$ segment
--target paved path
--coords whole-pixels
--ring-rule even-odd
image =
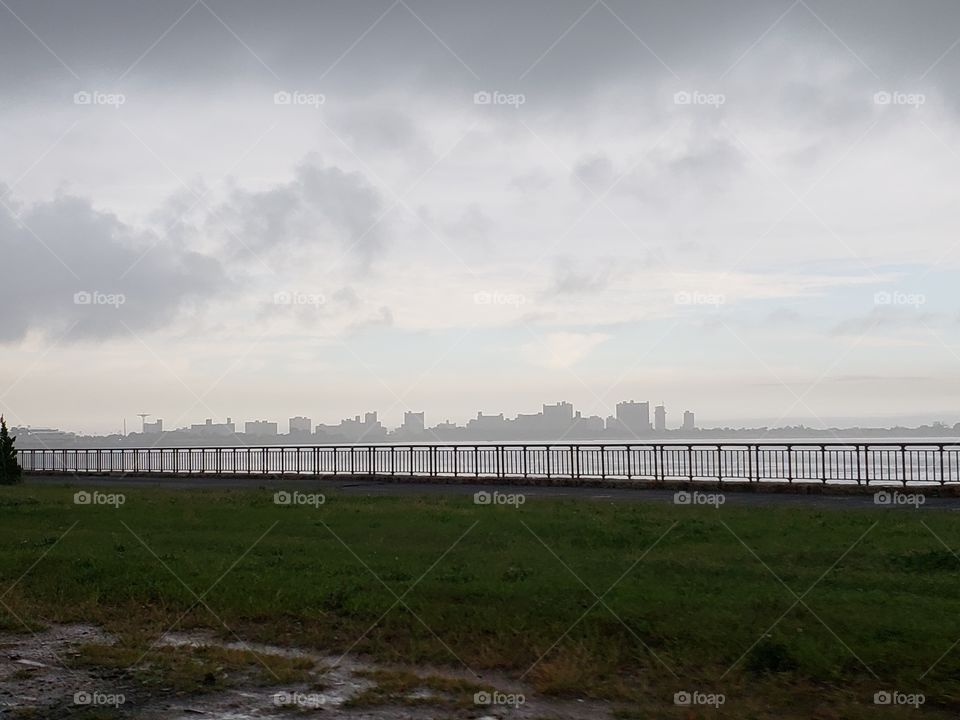
[[[604,502],[639,502],[674,503],[675,490],[654,488],[554,487],[540,485],[482,484],[461,481],[445,483],[439,482],[391,482],[352,478],[321,478],[203,477],[124,477],[96,475],[31,475],[25,477],[26,484],[83,486],[185,488],[189,489],[220,488],[323,490],[370,496],[397,496],[430,495],[469,496],[482,491],[524,495],[528,502],[544,498],[586,500]],[[805,506],[843,508],[874,508],[883,507],[913,512],[916,505],[876,505],[872,492],[885,490],[881,487],[871,488],[871,492],[851,495],[805,494],[786,492],[745,492],[729,487],[722,490],[725,504],[740,506]],[[920,510],[960,510],[960,497],[942,497],[926,496]],[[705,493],[718,493],[715,483],[705,483],[699,491]],[[908,488],[897,492],[918,493],[923,488]]]

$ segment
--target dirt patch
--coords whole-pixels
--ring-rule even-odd
[[[71,661],[78,655],[80,646],[92,643],[109,645],[114,642],[113,638],[96,627],[88,625],[61,625],[32,633],[9,635],[0,635],[0,715],[30,717],[32,712],[42,709],[74,707],[76,715],[82,711],[88,697],[92,700],[94,693],[104,693],[103,701],[109,700],[106,695],[120,692],[96,673],[70,668]],[[109,694],[106,685],[110,686]]]
[[[283,719],[320,714],[333,720],[382,720],[460,718],[500,718],[574,720],[610,717],[610,707],[604,703],[537,698],[531,689],[507,677],[430,667],[385,666],[350,656],[332,656],[305,649],[223,640],[205,632],[169,633],[158,641],[154,652],[188,665],[196,656],[206,660],[243,655],[251,664],[249,676],[234,674],[234,683],[227,688],[214,683],[207,692],[184,692],[161,676],[148,683],[132,668],[108,662],[106,658],[124,657],[112,636],[91,625],[56,626],[33,634],[0,636],[0,716],[15,718],[67,718],[159,720],[224,720]],[[297,661],[305,670],[289,683],[277,660]],[[210,672],[213,676],[236,668],[213,667]]]

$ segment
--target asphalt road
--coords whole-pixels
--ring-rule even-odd
[[[30,475],[25,477],[25,484],[82,487],[153,487],[194,489],[211,488],[281,489],[337,492],[371,496],[403,496],[428,495],[471,496],[479,492],[523,495],[526,501],[534,502],[540,499],[574,499],[603,502],[637,502],[674,503],[677,489],[646,488],[565,487],[464,482],[392,482],[351,478],[274,479],[233,477],[124,477],[99,475]],[[858,494],[810,494],[791,492],[765,492],[754,485],[749,492],[729,486],[718,490],[715,484],[705,484],[696,491],[702,494],[699,500],[706,502],[706,495],[722,493],[724,505],[745,506],[790,506],[834,508],[887,508],[900,511],[933,510],[960,510],[960,497],[938,497],[924,494],[922,504],[903,502],[892,504],[877,504],[873,493],[886,489],[888,494],[895,490],[900,493],[920,493],[924,488],[908,488],[904,489],[873,487]]]

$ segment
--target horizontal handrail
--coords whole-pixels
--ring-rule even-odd
[[[18,449],[20,463],[27,473],[125,473],[271,476],[276,474],[315,475],[468,477],[569,479],[688,480],[767,482],[771,481],[873,484],[943,484],[960,482],[960,442],[736,442],[719,441],[698,443],[660,442],[602,443],[463,443],[338,445],[272,445],[233,447]]]

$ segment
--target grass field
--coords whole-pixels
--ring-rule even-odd
[[[876,692],[923,693],[922,715],[955,718],[960,703],[960,563],[950,548],[960,545],[960,515],[937,511],[706,507],[530,499],[520,507],[474,505],[470,498],[361,497],[329,494],[321,505],[274,505],[272,490],[207,491],[127,489],[123,505],[75,505],[72,488],[26,486],[0,489],[0,626],[9,633],[54,622],[95,622],[121,637],[126,652],[144,649],[169,626],[212,628],[226,637],[358,653],[386,662],[503,670],[543,694],[610,700],[620,717],[697,716],[838,718],[915,716],[914,707],[873,705]],[[723,708],[675,708],[677,691],[725,694]]]

